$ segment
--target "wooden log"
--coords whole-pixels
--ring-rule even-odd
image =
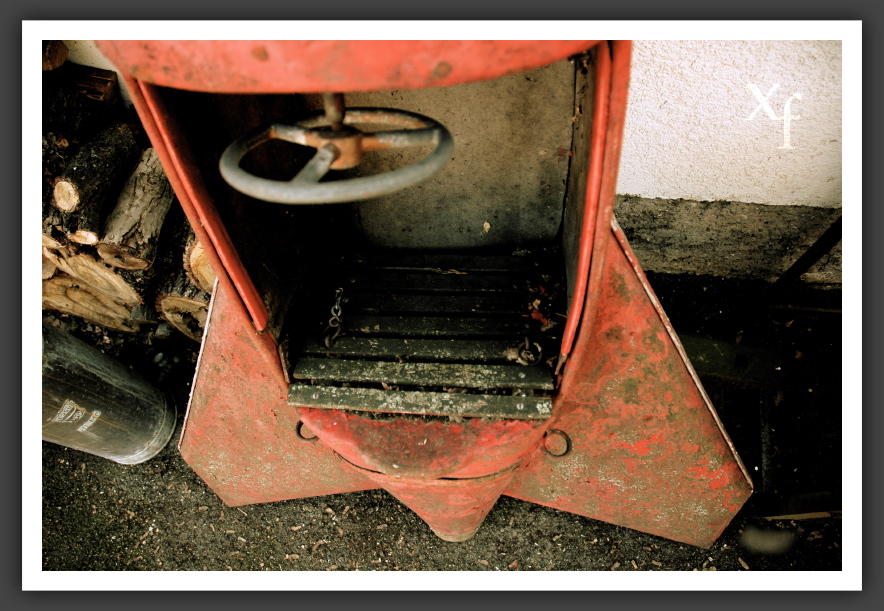
[[[107,265],[95,259],[92,255],[85,253],[81,253],[70,256],[57,256],[53,261],[59,270],[115,301],[130,307],[138,305],[143,301],[139,294],[130,284]]]
[[[69,247],[73,244],[82,244],[89,245],[94,234],[85,230],[81,232],[79,217],[76,213],[71,214],[63,213],[50,204],[47,206],[52,209],[49,213],[44,212],[43,221],[43,233],[61,242]]]
[[[126,123],[118,123],[98,133],[95,138],[84,144],[73,157],[63,173],[55,179],[53,187],[53,203],[61,212],[70,213],[77,211],[84,229],[91,228],[97,235],[100,230],[100,217],[109,199],[118,195],[122,182],[131,170],[141,151],[131,128]]]
[[[42,247],[53,250],[58,251],[62,250],[66,246],[64,244],[46,233],[42,233]]]
[[[90,99],[102,102],[109,106],[115,106],[121,98],[117,73],[112,70],[107,70],[89,66],[73,64],[69,72],[67,86]]]
[[[63,257],[73,255],[73,252],[69,249],[67,245],[49,235],[45,228],[42,234],[42,242],[41,246],[42,254],[42,279],[45,280],[52,278],[58,269],[58,260]]]
[[[79,244],[83,244],[87,246],[93,246],[98,244],[98,235],[96,223],[97,219],[96,215],[83,215],[65,214],[62,225],[70,240]]]
[[[42,251],[42,280],[50,279],[55,273],[57,269],[57,265],[54,262],[54,258],[44,246]]]
[[[189,234],[187,242],[184,249],[184,268],[187,275],[197,288],[206,293],[211,294],[213,290],[216,277],[214,270],[210,266],[209,260],[202,245],[196,238],[192,230]]]
[[[201,342],[208,313],[209,294],[199,289],[188,277],[182,268],[177,273],[170,276],[158,292],[156,303],[161,317],[185,335],[197,342]]]
[[[130,310],[87,284],[64,274],[60,274],[42,282],[42,307],[78,317],[111,329],[133,333],[139,331],[140,327],[138,323],[130,320],[131,314]]]
[[[140,270],[149,268],[155,257],[162,226],[173,200],[173,191],[154,149],[150,148],[143,151],[139,164],[129,178],[118,197],[116,205],[105,223],[104,234],[96,249],[100,257],[108,264],[125,270]]]
[[[70,141],[64,135],[51,132],[43,133],[42,140],[42,156],[44,176],[53,178],[62,173],[64,169],[68,164],[71,153]]]
[[[102,83],[108,83],[100,77],[94,87],[86,83],[95,69],[70,62],[66,62],[55,70],[43,72],[42,85],[42,116],[44,133],[53,132],[61,134],[74,143],[80,143],[86,141],[103,129],[122,119],[126,112],[119,95],[101,91]],[[109,87],[119,89],[115,82]]]
[[[45,233],[42,233],[42,264],[43,280],[51,278],[55,273],[59,266],[59,260],[72,256],[76,253],[69,245],[60,241]]]
[[[43,203],[43,233],[63,242],[67,246],[82,244],[89,246],[95,245],[98,241],[98,235],[94,230],[94,225],[97,218],[91,215],[82,215],[76,212],[69,213],[63,212],[50,203]],[[49,200],[51,201],[51,186]]]
[[[42,66],[42,71],[48,71],[53,70],[64,64],[69,51],[67,46],[60,40],[43,41]]]

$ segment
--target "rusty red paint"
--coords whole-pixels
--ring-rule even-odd
[[[606,44],[600,44],[593,50],[596,61],[596,76],[593,118],[590,137],[590,152],[582,223],[578,251],[578,258],[575,276],[575,285],[568,310],[569,315],[564,329],[560,351],[560,365],[566,361],[575,338],[587,295],[587,284],[594,243],[595,229],[599,220],[598,215],[599,192],[603,168],[606,132],[609,113],[625,113],[625,106],[610,109],[611,67],[610,52]]]
[[[503,494],[707,548],[724,529],[751,493],[751,482],[694,374],[666,317],[642,276],[620,228],[613,224],[606,233],[606,263],[593,324],[583,321],[553,409],[552,427],[565,431],[573,441],[573,452],[559,460],[534,451]],[[594,313],[587,308],[583,318]]]
[[[421,418],[388,416],[380,418],[368,414],[338,410],[303,409],[299,410],[303,420],[325,443],[350,462],[362,468],[398,477],[433,479],[442,478],[473,478],[486,476],[512,466],[536,447],[546,428],[545,421],[527,420],[487,420],[475,418],[465,418],[460,422],[453,422],[445,418],[425,420]]]
[[[278,363],[275,369],[257,355],[261,340],[248,320],[236,314],[237,294],[225,285],[219,285],[213,297],[179,449],[183,458],[226,504],[234,506],[372,489],[378,486],[321,443],[309,443],[296,435],[297,411],[286,404],[287,386],[281,379]]]
[[[588,259],[589,264],[586,281],[586,295],[583,306],[587,311],[586,315],[580,310],[573,314],[577,324],[591,326],[596,320],[595,314],[599,301],[600,282],[605,271],[605,259],[609,237],[607,228],[613,216],[613,210],[616,197],[616,187],[626,110],[632,48],[631,41],[612,41],[611,46],[611,65],[610,92],[604,139],[592,142],[590,160],[599,155],[603,157],[602,167],[598,177],[598,190],[595,220],[592,231],[581,234],[581,260],[585,255],[585,249],[592,249]],[[564,343],[569,339],[567,335],[563,339],[563,355],[567,358],[569,346]],[[580,334],[589,335],[591,328],[580,329]],[[603,144],[603,153],[599,154],[599,149]],[[588,185],[587,192],[589,197],[590,189]]]
[[[221,276],[225,282],[229,280],[236,288],[258,332],[265,330],[268,320],[266,308],[237,253],[204,184],[187,144],[176,125],[174,117],[165,104],[158,89],[126,77],[125,81],[132,95],[133,102],[166,173],[196,235],[213,262],[217,260],[219,269],[223,269],[225,273]],[[266,354],[271,347],[267,346],[262,350]]]
[[[185,90],[224,93],[309,93],[390,90],[445,86],[489,79],[537,68],[582,52],[598,41],[500,41],[364,40],[348,41],[326,40],[244,41],[191,40],[185,41],[155,41],[97,41],[98,46],[119,70],[142,82]]]
[[[439,536],[448,541],[465,541],[476,533],[490,510],[512,479],[515,472],[514,467],[498,473],[479,478],[463,479],[444,479],[400,478],[376,473],[364,472],[366,476],[373,480],[417,514]]]
[[[125,73],[137,109],[197,235],[202,239],[219,276],[179,450],[184,458],[228,506],[266,502],[383,487],[413,510],[439,535],[449,540],[463,540],[474,534],[499,495],[503,494],[696,545],[709,546],[752,493],[750,480],[612,214],[626,102],[630,48],[628,41],[614,41],[609,64],[606,44],[600,51],[596,125],[606,127],[591,134],[590,174],[580,251],[586,296],[573,303],[568,327],[572,353],[563,367],[552,421],[497,421],[402,418],[378,419],[349,411],[300,409],[287,405],[285,377],[273,338],[257,333],[266,311],[228,238],[157,84],[197,90],[271,93],[437,86],[488,78],[542,65],[590,47],[591,43],[426,42],[370,41],[373,56],[359,43],[335,41],[189,41],[156,42],[102,42],[101,47]],[[544,435],[550,428],[560,431],[551,443],[559,456],[545,450]],[[300,423],[318,436],[314,443],[298,436]],[[285,55],[299,49],[308,65]],[[358,68],[359,60],[370,56],[370,66]]]

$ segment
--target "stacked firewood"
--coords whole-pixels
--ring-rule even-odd
[[[214,277],[203,250],[177,206],[173,208],[174,194],[154,149],[149,147],[137,120],[121,106],[116,73],[65,62],[66,49],[60,41],[44,41],[43,67],[44,71],[42,272],[43,308],[74,316],[113,330],[136,333],[146,326],[166,322],[198,342],[201,338]]]

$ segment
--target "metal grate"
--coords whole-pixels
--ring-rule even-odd
[[[322,332],[305,337],[293,362],[289,403],[316,408],[429,415],[504,418],[548,418],[551,412],[551,393],[556,387],[549,358],[558,354],[557,337],[543,329],[544,316],[531,316],[541,302],[549,309],[548,291],[537,259],[527,256],[476,256],[472,255],[379,253],[355,256],[341,267],[341,333],[327,346]],[[330,307],[334,303],[335,293],[330,291],[327,300]]]

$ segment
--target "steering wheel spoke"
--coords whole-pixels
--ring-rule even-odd
[[[362,138],[362,147],[364,151],[392,148],[404,148],[417,146],[434,145],[438,143],[440,136],[440,129],[433,127],[413,130],[392,130],[364,134]]]
[[[320,179],[327,174],[337,155],[337,150],[335,146],[329,143],[320,148],[314,156],[298,173],[291,181],[291,183],[318,183]]]

